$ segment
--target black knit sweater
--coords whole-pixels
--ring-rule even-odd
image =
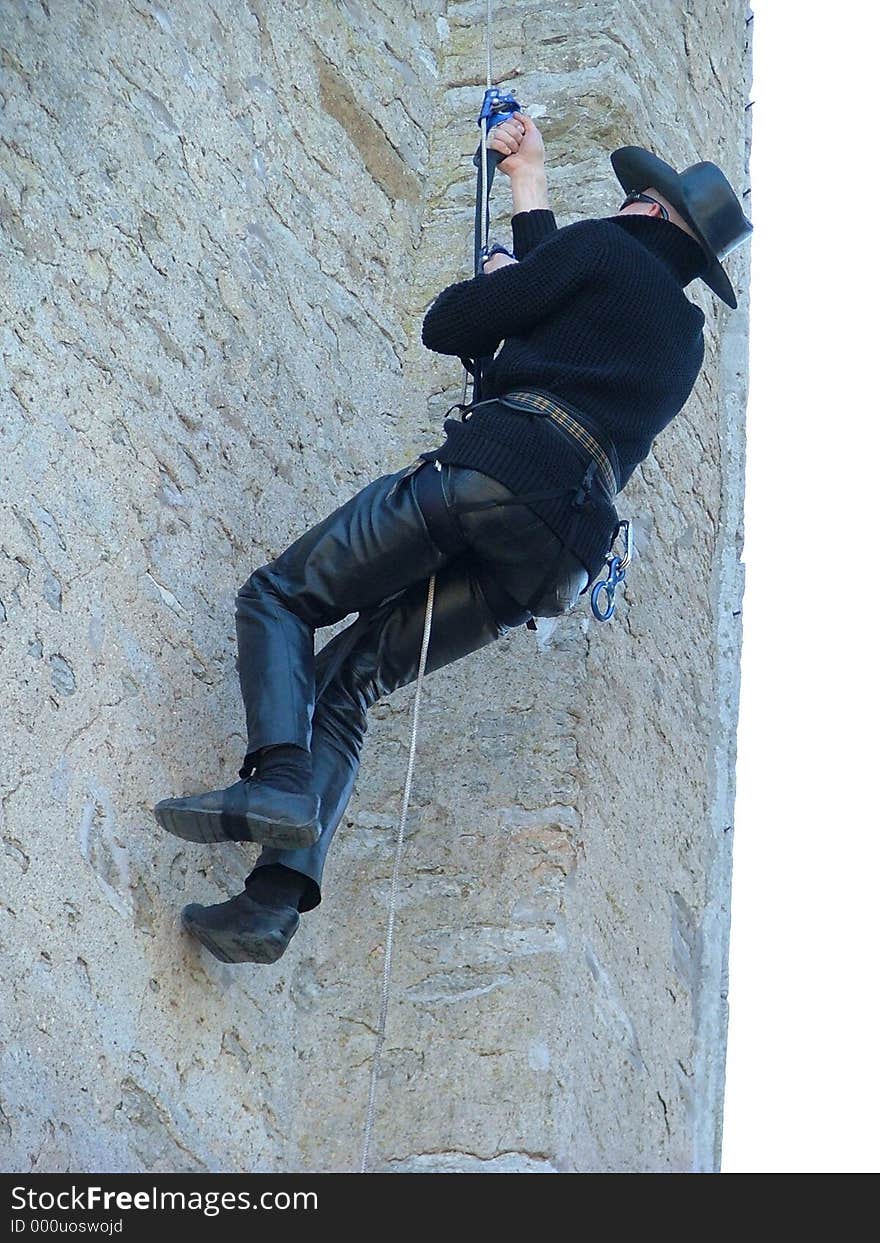
[[[424,318],[421,341],[431,350],[472,360],[491,356],[503,339],[503,348],[483,369],[482,400],[519,388],[536,388],[552,394],[601,423],[617,449],[623,487],[659,432],[680,411],[692,389],[703,361],[703,312],[684,295],[683,288],[706,270],[707,260],[700,245],[674,223],[636,213],[585,220],[558,229],[553,211],[540,209],[515,214],[511,221],[516,263],[447,287],[434,301]],[[445,421],[446,443],[421,457],[480,470],[520,494],[554,488],[577,488],[585,468],[563,436],[545,419],[494,404],[480,407],[464,421],[451,418]],[[572,547],[593,578],[600,572],[617,515],[612,504],[600,504],[576,518]],[[573,513],[569,497],[530,504],[561,538],[569,536]]]

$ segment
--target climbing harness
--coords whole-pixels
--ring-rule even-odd
[[[579,515],[591,507],[597,496],[606,502],[616,516],[613,499],[620,490],[621,474],[615,446],[599,423],[552,395],[538,389],[509,391],[502,396],[464,405],[456,402],[446,413],[458,408],[463,422],[482,406],[503,405],[510,408],[546,418],[588,462],[580,483],[572,487],[516,495],[507,500],[492,500],[456,507],[457,513],[496,507],[557,499],[570,495],[572,514],[568,530],[556,557],[526,605],[531,614],[557,575],[563,558],[572,546]],[[608,621],[614,615],[616,590],[623,584],[626,570],[632,559],[631,520],[617,519],[605,557],[606,578],[595,581],[590,594],[591,610],[598,621]],[[621,536],[626,544],[623,556],[614,553],[614,547]],[[529,629],[537,629],[533,616],[526,623]],[[603,591],[606,595],[604,608],[600,602]]]
[[[535,628],[531,605],[536,604],[556,576],[561,560],[569,547],[579,513],[590,506],[593,488],[599,486],[608,498],[618,491],[620,477],[613,445],[600,435],[592,436],[582,415],[575,419],[558,400],[541,393],[546,405],[542,410],[589,454],[590,463],[580,485],[573,489],[546,491],[459,507],[458,512],[556,498],[574,491],[572,522],[558,557],[525,607],[531,628]],[[382,998],[371,1072],[360,1173],[366,1173],[369,1159],[381,1052],[384,1044],[389,998],[394,925],[405,829],[413,777],[421,696],[430,638],[435,588],[435,574],[428,581],[424,629],[416,682],[410,749],[394,858],[383,969]],[[509,250],[498,243],[489,248],[489,196],[497,166],[506,156],[487,146],[489,130],[522,109],[515,97],[492,85],[492,0],[487,0],[487,58],[486,89],[477,122],[481,132],[480,144],[472,160],[478,170],[474,235],[474,277],[484,276],[483,265],[490,256],[500,251],[515,259]],[[629,521],[618,522],[607,558],[608,577],[596,583],[590,596],[593,614],[603,622],[613,616],[615,590],[622,584],[632,551]],[[459,406],[464,419],[481,401],[482,372],[486,359],[461,359],[464,369],[462,396]],[[535,414],[536,408],[527,404],[534,394],[517,392],[507,404],[519,399]],[[626,539],[624,556],[612,556],[614,545],[622,533]],[[473,376],[472,401],[466,404],[468,375]],[[599,596],[605,591],[606,608],[599,608]]]

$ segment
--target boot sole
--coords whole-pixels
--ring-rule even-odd
[[[249,962],[268,964],[276,962],[282,955],[290,942],[282,937],[273,938],[259,937],[244,931],[224,934],[218,930],[205,929],[184,916],[181,921],[184,928],[219,960],[226,963]]]
[[[181,839],[202,844],[225,841],[252,841],[269,846],[284,849],[310,846],[318,840],[320,829],[316,823],[297,826],[250,813],[246,817],[234,816],[222,811],[190,810],[159,805],[153,808],[155,818],[164,830]]]

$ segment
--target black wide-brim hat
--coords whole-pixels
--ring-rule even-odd
[[[747,239],[754,227],[744,215],[737,194],[719,167],[710,161],[698,162],[679,173],[670,165],[648,150],[633,145],[616,149],[609,157],[615,174],[627,194],[644,191],[652,185],[674,206],[693,230],[710,263],[701,278],[726,304],[735,309],[738,303],[731,284],[719,262]]]

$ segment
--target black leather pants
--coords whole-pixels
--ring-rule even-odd
[[[433,512],[430,529],[417,500],[421,471],[435,471],[435,464],[418,461],[402,471],[377,479],[248,578],[236,597],[237,665],[246,714],[248,750],[239,776],[251,774],[259,748],[289,742],[311,749],[314,791],[321,797],[321,836],[311,847],[286,850],[265,848],[255,867],[278,863],[299,871],[309,880],[299,910],[309,910],[321,903],[321,876],[330,842],[353,792],[370,705],[416,677],[423,634],[428,579],[436,573],[434,608],[426,671],[431,672],[488,644],[531,615],[556,616],[571,608],[587,584],[588,574],[572,554],[560,554],[561,542],[535,513],[521,503],[456,515],[456,507],[491,499],[510,500],[512,493],[498,482],[474,470],[444,465],[439,473],[447,521],[439,525]],[[314,656],[314,632],[353,613],[360,616]],[[537,602],[531,597],[558,556],[559,572]],[[449,530],[456,532],[457,547],[450,549]]]

